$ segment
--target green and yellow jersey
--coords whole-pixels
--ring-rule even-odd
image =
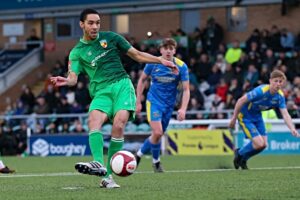
[[[79,42],[76,45],[71,51],[69,57],[69,70],[77,75],[81,73],[88,75],[90,82],[89,90],[92,98],[98,90],[107,86],[124,78],[129,78],[121,62],[120,53],[125,53],[132,47],[128,41],[118,34],[113,32],[99,32],[98,37],[94,40],[90,41],[86,41],[81,38]]]

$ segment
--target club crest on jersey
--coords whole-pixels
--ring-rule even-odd
[[[106,40],[102,40],[101,39],[100,44],[103,48],[106,48],[107,46],[107,41]]]

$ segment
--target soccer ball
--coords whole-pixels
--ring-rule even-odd
[[[131,152],[122,150],[123,151],[119,151],[113,155],[110,161],[111,168],[112,170],[116,175],[124,177],[127,176],[131,175],[135,170],[137,166],[137,164],[136,160],[134,156]]]

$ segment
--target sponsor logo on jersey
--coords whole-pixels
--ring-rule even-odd
[[[277,99],[272,99],[271,102],[271,104],[278,104],[279,103]]]
[[[107,46],[107,41],[106,40],[102,40],[101,39],[100,44],[103,48],[106,48]]]
[[[278,104],[278,101],[274,100],[270,102],[272,103],[270,104]]]
[[[91,66],[94,67],[96,66],[96,62],[101,58],[107,55],[112,49],[110,49],[106,51],[95,57],[91,62]]]
[[[170,83],[175,81],[177,79],[174,77],[155,77],[158,82],[165,83]]]
[[[269,110],[271,108],[269,106],[259,105],[258,107],[260,108],[258,109],[262,111],[263,110]]]

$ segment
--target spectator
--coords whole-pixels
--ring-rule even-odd
[[[219,65],[214,64],[216,65],[212,65],[214,66],[212,67],[210,75],[207,77],[207,81],[210,86],[211,86],[211,87],[213,91],[216,87],[216,86],[220,81],[222,75],[220,70],[218,66]]]
[[[17,141],[12,129],[13,128],[9,126],[5,126],[4,129],[4,139],[2,149],[3,147],[3,155],[16,155],[17,153]]]
[[[217,50],[219,45],[220,45],[223,40],[224,35],[222,27],[218,24],[212,16],[207,20],[207,25],[203,32],[203,34],[204,48],[208,51],[210,55],[214,55]]]
[[[37,36],[36,29],[31,29],[30,35],[27,39],[26,41],[27,43],[27,50],[31,51],[32,50],[36,48],[40,47],[39,41],[40,43],[41,39]]]
[[[298,52],[294,52],[293,55],[292,59],[290,59],[287,63],[288,68],[290,72],[296,76],[300,76],[300,51],[296,51]]]
[[[69,88],[66,95],[67,100],[70,105],[72,105],[75,101],[75,92],[70,88]]]
[[[69,123],[68,122],[64,122],[62,125],[62,127],[60,131],[60,133],[67,134],[65,133],[69,133],[69,128],[70,130]]]
[[[216,112],[221,112],[223,111],[225,107],[225,103],[222,101],[221,97],[216,94],[214,97],[214,101],[213,99],[212,104],[211,111]],[[213,119],[217,117],[217,113],[213,113],[215,114],[212,114],[210,118],[214,118]]]
[[[280,42],[281,38],[281,35],[279,30],[277,26],[275,25],[273,25],[271,29],[270,37],[268,43],[268,47],[269,47],[275,51],[276,52],[280,51],[282,50],[281,41]]]
[[[14,115],[25,115],[23,114],[28,113],[28,110],[27,110],[22,102],[23,101],[18,101],[14,103]]]
[[[84,111],[84,112],[88,110],[88,105],[90,104],[91,100],[88,89],[86,87],[83,83],[84,82],[79,81],[76,87],[75,94],[75,101],[78,102],[79,106],[80,104]]]
[[[188,109],[190,111],[198,111],[203,109],[203,106],[199,103],[195,97],[191,97],[189,102]],[[198,118],[197,115],[198,114],[187,114],[186,118],[189,119],[196,119]]]
[[[86,131],[83,126],[81,122],[79,121],[81,120],[75,120],[74,123],[73,127],[74,125],[74,127],[71,131],[75,133],[85,133]]]
[[[261,70],[259,74],[259,77],[258,84],[268,84],[269,82],[269,77],[270,71],[269,71],[267,66],[265,65],[263,65]]]
[[[52,68],[51,74],[54,76],[64,76],[66,72],[66,70],[64,70],[68,67],[62,66],[64,65],[60,62],[62,61],[57,60],[55,64],[53,70]]]
[[[265,53],[265,56],[263,60],[262,61],[262,65],[266,65],[269,72],[271,72],[276,64],[276,59],[275,57],[272,49],[268,48]]]
[[[190,80],[189,80],[192,84],[197,85],[198,85],[198,81],[196,76],[195,73],[194,74],[190,68],[188,68],[189,74],[189,76]]]
[[[197,104],[198,107],[196,107],[200,110],[202,110],[204,107],[204,98],[202,94],[197,87],[197,86],[190,82],[189,89],[190,87],[190,99],[192,99],[192,98],[196,100]],[[190,105],[188,106],[193,106],[191,105]],[[196,104],[195,102],[195,104],[194,107]]]
[[[250,85],[251,89],[252,88],[257,85],[257,83],[259,76],[258,70],[256,69],[255,65],[251,64],[248,67],[248,69],[245,74],[244,78],[249,81]]]
[[[216,91],[216,95],[220,97],[223,102],[226,102],[226,95],[228,90],[228,86],[224,79],[222,78],[221,78],[218,85],[217,84]]]
[[[257,42],[251,42],[250,47],[248,53],[249,56],[253,55],[253,58],[254,56],[259,64],[261,61],[261,55],[258,44]]]
[[[226,98],[226,108],[229,109],[233,109],[235,105],[237,100],[241,97],[243,93],[241,85],[239,84],[237,79],[235,78],[231,80],[230,84]]]
[[[288,57],[287,59],[286,55],[284,51],[280,51],[278,54],[278,58],[275,66],[278,67],[281,65],[286,65],[288,61]]]
[[[62,96],[58,105],[56,113],[59,114],[63,114],[70,113],[70,104],[68,102],[66,97],[64,96]]]
[[[236,40],[232,43],[232,47],[227,50],[226,52],[225,59],[228,63],[232,64],[239,61],[241,57],[242,53],[242,49],[240,48],[240,44],[238,40]]]
[[[235,77],[235,73],[233,69],[232,70],[232,65],[228,63],[227,62],[226,67],[224,73],[223,72],[221,79],[222,77],[225,81],[227,85],[228,84],[229,86],[230,81]]]
[[[22,121],[20,127],[20,129],[16,131],[15,136],[16,136],[17,144],[17,154],[20,155],[24,153],[24,152],[27,148],[27,130],[28,126],[27,126],[26,122]]]
[[[300,106],[300,90],[298,87],[295,92],[294,102],[299,108]]]
[[[59,100],[59,97],[57,98],[54,86],[51,84],[49,84],[47,88],[46,92],[43,92],[45,93],[41,95],[43,95],[45,99],[49,109],[49,113],[52,113],[56,111]]]
[[[41,96],[37,98],[37,103],[34,108],[34,113],[39,114],[49,114],[50,112],[50,110],[48,105],[44,97],[42,96]]]
[[[70,112],[73,113],[83,113],[84,111],[83,107],[77,102],[75,100],[72,105],[71,103],[70,110]]]
[[[49,134],[57,134],[58,132],[58,130],[55,122],[51,122],[46,128],[46,133]]]
[[[26,108],[27,106],[27,112],[24,114],[28,114],[32,113],[34,105],[35,105],[35,97],[33,93],[29,87],[25,85],[22,88],[22,92],[20,98],[20,102],[21,100]]]
[[[221,54],[222,56],[223,54],[223,58],[225,56],[227,49],[226,50],[226,45],[224,43],[220,43],[217,50],[215,54],[216,56],[215,57]]]
[[[46,132],[44,128],[43,123],[42,125],[39,121],[35,126],[34,130],[34,134],[45,134]]]
[[[226,71],[227,64],[225,58],[224,60],[224,55],[222,54],[218,54],[216,58],[216,62],[215,63],[221,71],[221,72],[223,75]]]
[[[198,66],[197,64],[198,68],[195,72],[197,77],[200,82],[200,83],[207,79],[207,78],[211,72],[211,63],[209,62],[209,58],[207,54],[204,53],[200,55],[200,60]]]
[[[248,39],[246,41],[246,50],[247,52],[251,51],[251,49],[252,43],[256,43],[259,50],[260,46],[261,39],[260,35],[260,31],[258,29],[254,29],[252,33]]]
[[[295,43],[294,35],[285,28],[283,28],[281,32],[280,42],[282,47],[285,52],[293,50],[294,46],[294,41]]]

